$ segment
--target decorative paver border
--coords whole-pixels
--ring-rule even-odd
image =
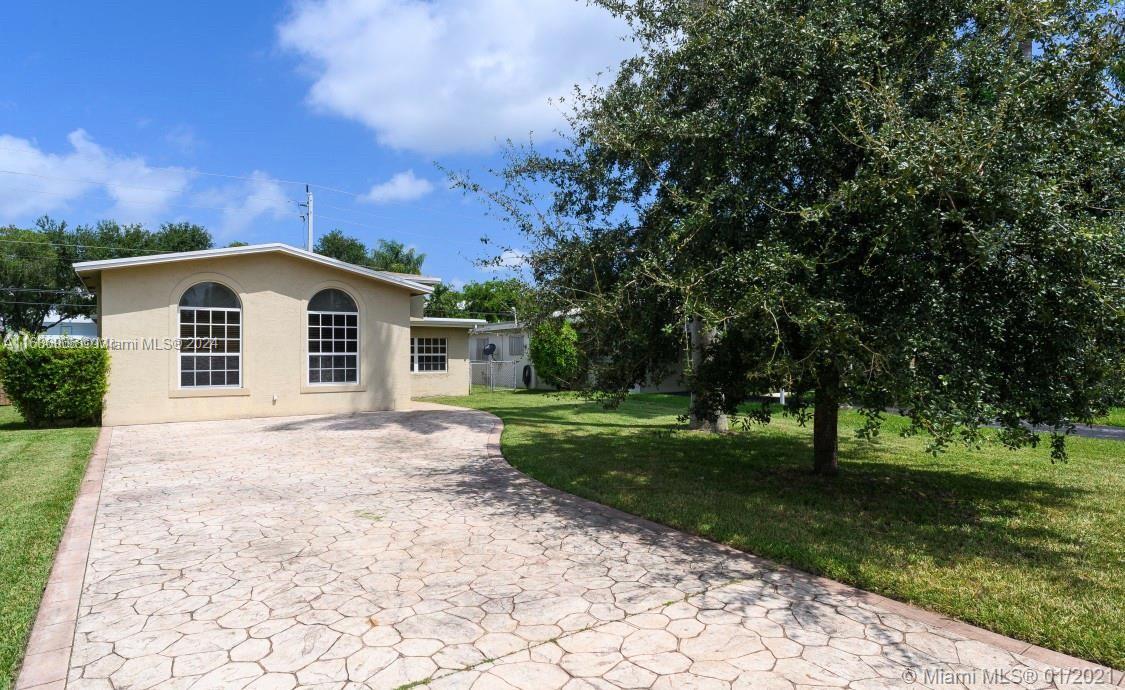
[[[102,427],[94,447],[68,521],[58,547],[48,580],[29,639],[25,655],[14,690],[53,690],[65,688],[80,601],[112,432],[112,427]]]
[[[935,628],[951,632],[968,639],[981,642],[1058,668],[1069,669],[1093,669],[1101,672],[1110,679],[1110,684],[1125,688],[1125,672],[1109,668],[1095,663],[1002,635],[943,615],[822,577],[803,572],[698,536],[684,533],[686,537],[705,541],[734,556],[753,559],[760,567],[778,572],[789,573],[810,579],[832,593],[855,598],[894,614],[913,619]],[[583,502],[591,510],[654,531],[665,532],[673,528],[637,516],[560,490],[545,484],[521,472],[527,478],[562,500]],[[501,437],[504,425],[498,416],[486,412],[494,421],[487,442],[487,450],[490,456],[509,465],[501,450]]]

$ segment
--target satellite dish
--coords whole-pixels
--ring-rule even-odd
[[[486,356],[493,356],[495,353],[497,348],[495,343],[488,343],[484,348],[482,353]]]

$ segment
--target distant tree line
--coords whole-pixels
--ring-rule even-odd
[[[347,235],[337,228],[317,239],[313,250],[319,254],[357,265],[378,270],[411,274],[421,274],[426,255],[412,248],[408,248],[401,242],[391,240],[379,239],[374,247],[368,248],[361,240]]]
[[[53,314],[56,321],[79,316],[91,316],[95,309],[95,298],[86,291],[71,267],[75,262],[121,258],[157,253],[200,250],[213,247],[213,237],[204,227],[186,222],[161,224],[159,230],[151,231],[139,224],[122,224],[112,221],[102,221],[92,225],[69,226],[44,215],[32,228],[0,227],[0,329],[5,333],[24,331],[37,334],[53,324],[44,322]]]
[[[92,225],[73,226],[44,215],[30,228],[0,227],[0,331],[38,333],[64,319],[95,314],[96,301],[79,280],[73,269],[73,263],[163,253],[213,249],[215,240],[205,227],[189,222],[165,223],[152,231],[139,224],[122,224],[108,219]],[[459,290],[438,284],[427,306],[428,316],[483,318],[493,322],[512,319],[519,312],[526,287],[519,280],[494,280],[469,283]],[[370,249],[361,241],[336,230],[321,237],[313,249],[319,254],[378,270],[420,274],[426,255],[395,240],[381,240]],[[233,242],[228,246],[245,246],[245,242]]]
[[[525,304],[527,285],[516,279],[494,279],[480,282],[471,282],[458,289],[442,284],[437,285],[427,303],[426,316],[451,318],[481,318],[493,322],[515,320]],[[369,248],[360,240],[335,229],[318,239],[314,247],[314,252],[346,262],[378,270],[420,275],[426,255],[397,241],[380,239],[375,246]]]

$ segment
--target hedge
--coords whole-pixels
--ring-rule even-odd
[[[107,386],[109,357],[105,347],[72,342],[70,347],[39,343],[31,339],[30,344],[10,345],[0,348],[0,382],[9,398],[28,424],[35,426],[47,426],[74,423],[99,423]]]

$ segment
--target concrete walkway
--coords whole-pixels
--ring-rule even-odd
[[[401,688],[722,688],[1070,687],[1056,675],[1060,667],[1087,687],[1118,683],[1121,675],[1091,665],[763,561],[548,489],[516,472],[497,456],[499,422],[484,413],[446,408],[388,413],[118,427],[113,430],[81,592],[68,674],[68,688]]]

